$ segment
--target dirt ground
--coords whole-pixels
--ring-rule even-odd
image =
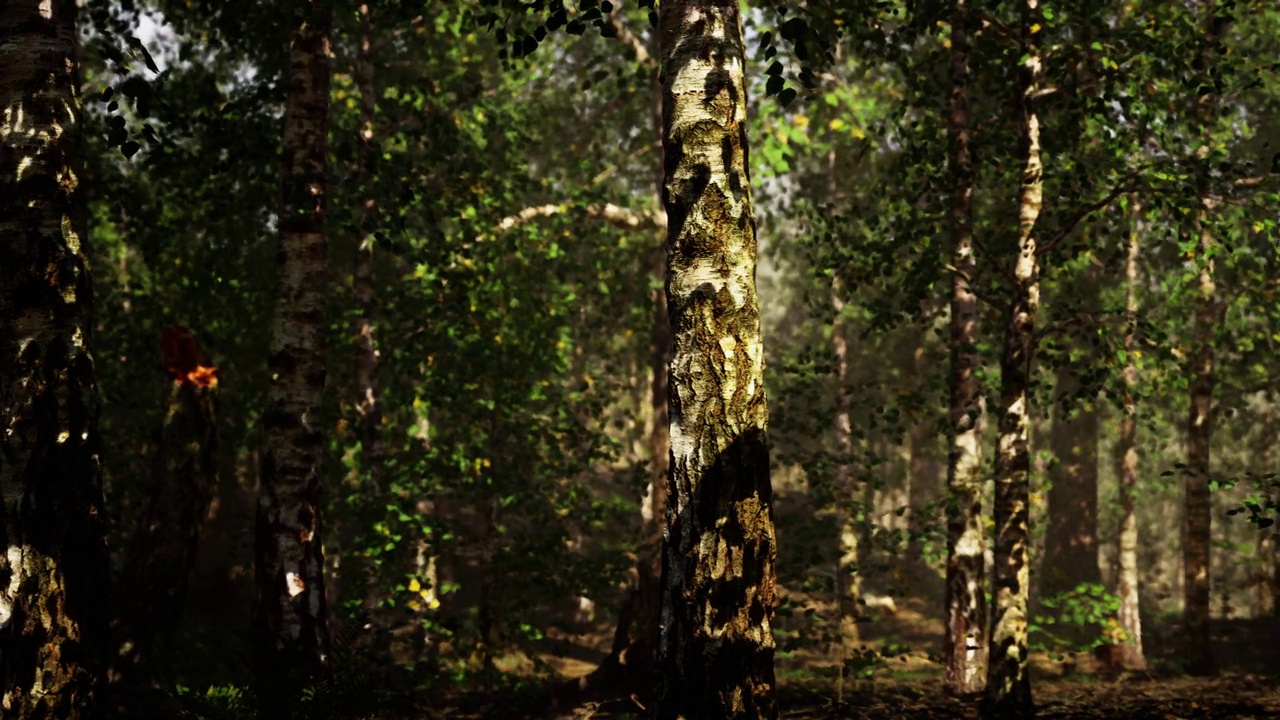
[[[1280,632],[1273,622],[1236,620],[1214,623],[1213,650],[1222,672],[1214,678],[1193,678],[1182,675],[1176,646],[1177,628],[1150,627],[1147,653],[1152,672],[1116,674],[1105,672],[1089,656],[1033,655],[1033,691],[1039,720],[1207,720],[1211,719],[1280,720]],[[778,697],[782,717],[800,720],[979,720],[978,705],[950,698],[941,693],[941,670],[936,661],[941,627],[920,608],[905,605],[867,625],[867,648],[877,661],[857,677],[839,678],[838,669],[827,660],[828,654],[815,646],[778,654]],[[551,711],[524,711],[495,702],[473,717],[575,720],[652,717],[634,697]],[[582,675],[594,668],[588,648],[581,647],[559,654],[555,664],[562,678]]]

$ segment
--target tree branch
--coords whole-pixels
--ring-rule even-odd
[[[1047,255],[1070,234],[1081,221],[1089,215],[1107,207],[1121,195],[1135,190],[1132,182],[1139,174],[1141,170],[1135,170],[1127,176],[1105,196],[1101,200],[1081,206],[1067,218],[1055,235],[1038,249],[1037,254],[1042,257]]]
[[[630,31],[623,21],[618,12],[608,13],[608,22],[615,31],[617,40],[627,46],[631,51],[635,62],[648,70],[657,71],[657,61],[653,58],[645,44]]]
[[[665,218],[656,213],[652,214],[639,214],[627,209],[609,203],[588,205],[584,207],[563,203],[527,207],[495,224],[491,232],[496,235],[527,224],[537,219],[580,210],[589,219],[606,222],[622,229],[635,230],[660,230],[665,228]],[[485,236],[477,236],[476,242],[484,241]]]
[[[972,278],[964,277],[968,283],[970,292],[977,298],[988,305],[1006,313],[1009,307],[1007,303],[1003,302],[991,297],[978,289],[977,277]],[[965,277],[957,268],[950,264],[946,264],[944,267],[946,271]]]

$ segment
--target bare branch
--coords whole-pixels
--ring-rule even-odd
[[[1055,235],[1038,249],[1037,254],[1041,256],[1045,256],[1054,250],[1075,228],[1088,215],[1106,208],[1121,195],[1136,190],[1133,182],[1143,170],[1134,171],[1125,177],[1123,181],[1114,187],[1101,200],[1078,207],[1061,226]]]
[[[997,261],[984,243],[975,234],[971,234],[971,240],[974,246],[989,266],[996,272],[1003,277],[1010,287],[1014,287],[1018,284],[1015,279],[1002,264]]]
[[[949,263],[944,265],[944,269],[950,272],[965,278],[968,283],[968,290],[979,300],[994,308],[1003,311],[1008,311],[1008,304],[990,296],[978,289],[977,278],[966,277],[955,267]]]
[[[653,58],[645,44],[630,31],[623,21],[619,12],[608,13],[608,21],[616,33],[616,39],[630,48],[635,62],[648,70],[657,71],[657,61]]]
[[[635,230],[660,230],[665,228],[665,216],[659,213],[640,214],[609,203],[604,204],[592,204],[584,207],[567,204],[550,204],[528,207],[499,221],[492,229],[491,234],[496,235],[527,224],[537,219],[575,211],[582,211],[588,219],[606,222],[622,229]],[[476,241],[481,242],[485,240],[485,236],[477,236]]]

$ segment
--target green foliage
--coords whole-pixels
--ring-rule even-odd
[[[1130,642],[1113,618],[1120,605],[1119,598],[1107,591],[1104,586],[1087,582],[1065,592],[1041,600],[1042,610],[1028,622],[1029,647],[1054,654],[1064,652],[1082,652],[1107,643],[1123,643]]]

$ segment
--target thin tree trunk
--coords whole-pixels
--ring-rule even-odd
[[[120,581],[118,653],[112,664],[113,683],[135,684],[146,680],[146,666],[167,643],[179,626],[201,533],[217,481],[217,383],[213,381],[212,366],[201,360],[191,330],[173,325],[161,335],[166,365],[172,381],[168,383],[165,414],[152,475],[146,487],[140,522],[126,553]]]
[[[653,678],[657,666],[662,604],[661,578],[663,549],[663,528],[667,507],[670,454],[670,419],[668,409],[669,378],[668,370],[672,346],[671,325],[668,313],[665,286],[667,267],[665,252],[657,252],[654,257],[651,292],[650,385],[650,424],[647,429],[650,458],[650,477],[641,514],[645,534],[637,566],[638,576],[631,637],[625,652],[628,685],[646,696],[652,692]],[[659,86],[655,94],[655,129],[660,138],[662,131],[662,94]]]
[[[1213,338],[1217,317],[1216,287],[1213,264],[1214,242],[1209,224],[1212,201],[1205,196],[1196,217],[1196,230],[1199,234],[1198,305],[1189,366],[1190,408],[1187,435],[1187,466],[1185,487],[1184,568],[1184,616],[1187,669],[1193,675],[1212,675],[1216,670],[1210,644],[1211,534],[1211,499],[1209,481],[1215,355]],[[1202,0],[1206,33],[1201,51],[1204,59],[1204,76],[1207,83],[1216,63],[1217,34],[1213,0]],[[1214,116],[1214,93],[1206,93],[1198,99],[1203,132],[1207,135]]]
[[[279,262],[269,366],[271,378],[264,424],[263,452],[256,541],[256,602],[253,622],[259,696],[267,717],[287,717],[303,685],[323,667],[329,650],[320,515],[321,467],[325,441],[320,413],[325,383],[324,344],[328,249],[324,212],[327,176],[327,136],[330,86],[329,37],[333,13],[329,0],[315,0],[296,4],[288,65],[289,96],[285,112],[282,173],[283,195],[279,220]]]
[[[663,578],[664,593],[657,717],[661,720],[683,718],[775,718],[772,617],[776,603],[776,542],[773,524],[760,315],[755,286],[756,241],[747,156],[745,56],[738,0],[668,1],[660,14],[666,171],[664,201],[669,219],[667,296],[673,338],[669,397],[671,456]]]
[[[0,714],[6,718],[55,718],[67,720],[96,716],[100,706],[94,692],[102,685],[107,635],[107,560],[104,536],[96,374],[90,345],[92,292],[85,250],[85,204],[79,185],[82,171],[76,4],[73,0],[13,0],[0,4],[0,414],[0,577]]]
[[[1188,672],[1197,675],[1212,674],[1215,670],[1210,644],[1210,592],[1211,500],[1209,483],[1210,445],[1212,430],[1212,401],[1214,385],[1214,352],[1212,334],[1216,323],[1215,298],[1216,289],[1211,256],[1213,244],[1206,214],[1202,212],[1199,217],[1200,249],[1198,285],[1198,308],[1190,367],[1190,410],[1187,434],[1187,469],[1185,487],[1184,597],[1184,619],[1187,647]]]
[[[358,170],[363,183],[363,198],[358,223],[361,239],[353,265],[353,291],[358,310],[352,329],[357,345],[355,364],[355,379],[358,396],[356,411],[360,418],[361,468],[366,495],[375,495],[380,492],[384,450],[381,441],[381,411],[378,377],[380,362],[374,318],[375,305],[374,264],[374,227],[377,216],[377,203],[371,186],[376,176],[371,165],[377,153],[374,129],[376,108],[375,61],[373,49],[373,28],[369,3],[360,3],[358,10],[361,23],[356,79],[360,102]]]
[[[1140,250],[1138,217],[1140,213],[1136,197],[1131,197],[1133,219],[1129,237],[1126,270],[1126,310],[1127,330],[1124,342],[1126,350],[1124,412],[1119,435],[1121,463],[1119,478],[1119,498],[1121,509],[1118,537],[1117,568],[1117,593],[1120,603],[1117,618],[1125,637],[1116,638],[1116,648],[1111,657],[1118,666],[1133,670],[1146,670],[1146,663],[1142,642],[1140,609],[1138,553],[1139,535],[1135,507],[1139,462],[1137,437],[1138,421],[1136,398],[1138,379],[1136,356],[1139,307],[1137,297]]]
[[[662,603],[661,579],[663,548],[663,529],[667,506],[670,453],[670,419],[668,411],[669,378],[668,371],[672,346],[671,328],[665,286],[667,267],[665,232],[654,255],[651,273],[650,396],[650,422],[647,428],[647,441],[650,458],[650,478],[641,510],[644,538],[640,547],[637,568],[637,583],[628,642],[620,654],[627,685],[643,697],[651,695],[658,658]],[[653,89],[652,117],[655,140],[661,146],[663,139],[663,96],[661,82],[655,78]],[[664,163],[656,163],[655,185],[660,205],[665,178]]]
[[[668,400],[668,368],[671,351],[671,329],[665,288],[666,270],[666,216],[660,213],[659,223],[663,229],[650,262],[651,333],[650,337],[649,418],[645,428],[645,438],[650,460],[650,477],[641,506],[641,538],[637,549],[636,580],[623,602],[609,654],[591,674],[556,689],[555,699],[558,704],[571,704],[617,691],[619,683],[647,704],[654,691],[658,652],[662,602],[661,574],[670,454]],[[636,63],[653,74],[652,128],[656,145],[661,148],[663,140],[662,86],[658,76],[658,62],[641,41],[631,34],[615,14],[611,19],[621,39],[632,49]],[[664,163],[655,163],[655,199],[660,205],[665,176]]]
[[[1019,146],[1024,165],[1019,196],[1019,233],[1018,254],[1013,273],[1014,282],[1001,360],[1001,402],[995,475],[995,506],[996,537],[990,655],[987,691],[988,709],[992,717],[1030,717],[1034,710],[1028,671],[1027,622],[1029,571],[1028,557],[1029,529],[1028,524],[1030,463],[1028,429],[1030,371],[1035,350],[1035,324],[1039,303],[1039,286],[1036,233],[1043,193],[1039,119],[1033,101],[1042,68],[1037,33],[1041,24],[1039,0],[1027,0],[1023,26],[1023,60],[1017,69]]]
[[[946,623],[943,658],[945,690],[958,697],[980,694],[985,685],[988,654],[984,572],[986,536],[983,526],[981,460],[979,427],[983,413],[981,390],[975,372],[977,368],[978,317],[976,296],[970,286],[977,269],[973,240],[972,201],[974,177],[969,144],[969,11],[964,0],[954,0],[951,33],[950,163],[953,183],[950,213],[953,273],[950,306],[950,376],[947,528],[948,548],[946,571]]]
[[[852,401],[847,386],[849,372],[848,361],[848,344],[841,284],[837,278],[832,281],[831,301],[835,316],[832,326],[832,347],[836,364],[835,463],[835,489],[839,527],[838,547],[839,553],[836,569],[836,599],[840,645],[837,696],[837,702],[844,702],[844,662],[853,656],[859,638],[857,623],[861,596],[861,575],[859,567],[860,535],[864,527],[858,522],[857,499],[853,468],[852,415]]]

